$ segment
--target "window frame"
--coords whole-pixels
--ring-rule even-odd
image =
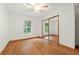
[[[31,26],[31,21],[29,20],[24,20],[24,34],[31,34],[32,33]],[[31,31],[28,30],[29,28],[30,30]]]

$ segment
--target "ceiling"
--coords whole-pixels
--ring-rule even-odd
[[[6,6],[10,12],[16,13],[20,14],[25,15],[28,17],[31,17],[35,19],[41,19],[45,17],[49,14],[52,13],[57,10],[67,6],[68,5],[70,4],[66,3],[47,3],[48,7],[48,10],[46,11],[41,12],[37,11],[35,11],[31,8],[29,7],[24,3],[6,3]]]

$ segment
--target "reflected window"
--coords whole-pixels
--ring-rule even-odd
[[[45,32],[48,32],[48,23],[45,23]]]

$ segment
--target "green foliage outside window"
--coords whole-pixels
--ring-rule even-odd
[[[30,34],[31,32],[31,21],[29,21],[25,20],[24,23],[24,34]]]

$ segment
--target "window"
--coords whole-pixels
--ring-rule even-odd
[[[30,34],[31,32],[31,21],[29,21],[25,20],[24,23],[24,34]]]
[[[48,32],[48,23],[45,23],[45,32]]]

